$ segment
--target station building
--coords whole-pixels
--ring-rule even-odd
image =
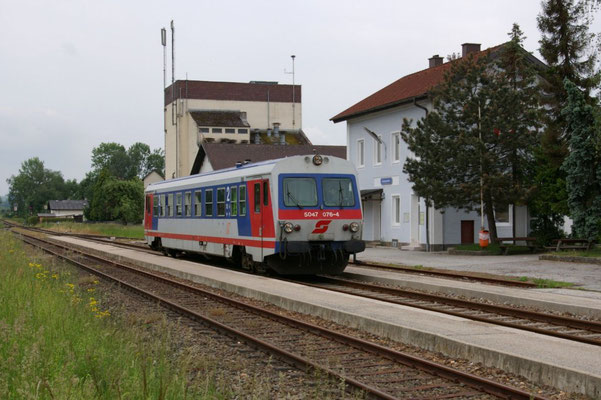
[[[441,250],[453,245],[478,242],[478,233],[481,227],[480,214],[452,208],[439,210],[432,207],[426,208],[424,200],[412,191],[412,185],[402,167],[410,153],[400,134],[404,118],[412,120],[414,125],[434,108],[429,92],[432,88],[443,81],[445,72],[449,71],[452,61],[444,63],[442,57],[435,55],[429,59],[429,68],[403,77],[369,96],[331,118],[334,123],[347,122],[347,158],[357,166],[363,203],[365,224],[363,234],[364,240],[387,243],[413,249],[422,249],[429,243],[431,250]],[[507,209],[495,210],[498,237],[522,237],[528,234],[530,217],[527,207],[510,205]],[[481,51],[479,44],[465,43],[462,47],[462,57]],[[531,63],[545,65],[533,56],[528,56]]]

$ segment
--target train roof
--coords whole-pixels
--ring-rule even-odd
[[[144,192],[153,192],[159,190],[166,190],[176,188],[192,186],[209,181],[214,180],[218,175],[220,179],[225,179],[260,175],[270,173],[280,161],[285,161],[288,163],[298,160],[303,159],[308,156],[314,157],[314,154],[306,154],[252,163],[244,164],[240,166],[217,170],[194,175],[167,180],[150,184]],[[346,160],[336,157],[327,155],[329,158],[338,160],[343,162],[347,162]]]

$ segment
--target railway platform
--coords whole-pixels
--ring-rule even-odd
[[[313,288],[289,282],[276,281],[270,278],[215,267],[191,261],[166,257],[68,237],[54,237],[54,239],[71,243],[91,253],[107,252],[114,258],[245,296],[269,302],[277,306],[294,311],[317,316],[332,321],[453,357],[464,358],[521,375],[537,383],[551,385],[565,391],[582,393],[594,398],[601,398],[601,347],[480,322],[420,309]],[[577,296],[534,289],[520,289],[499,287],[493,291],[510,291],[513,298],[526,297],[535,302],[537,296],[550,303],[565,304],[583,309],[601,310],[601,299],[595,297]],[[422,284],[429,280],[431,285],[445,286],[440,281],[448,281],[447,287],[482,286],[480,293],[491,292],[494,286],[462,282],[437,278],[419,277]],[[349,273],[359,273],[358,268],[350,267]]]
[[[538,254],[476,256],[470,255],[453,255],[443,252],[402,251],[397,248],[385,247],[372,247],[357,255],[358,261],[400,264],[411,266],[419,265],[421,266],[459,271],[478,272],[517,277],[527,277],[569,282],[582,289],[601,292],[601,266],[597,264],[580,263],[544,260],[540,260]]]

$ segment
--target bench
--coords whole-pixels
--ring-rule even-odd
[[[507,256],[509,248],[510,247],[517,242],[525,242],[527,247],[529,248],[531,252],[534,252],[541,247],[537,243],[537,238],[533,237],[505,237],[501,238],[497,238],[497,243],[503,254]],[[504,242],[512,242],[511,244]]]
[[[553,242],[553,246],[548,246],[544,248],[557,251],[564,250],[590,250],[595,240],[589,239],[554,239]]]

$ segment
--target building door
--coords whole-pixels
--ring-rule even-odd
[[[461,244],[473,244],[474,242],[474,221],[472,220],[462,220],[461,223]]]
[[[381,210],[382,202],[379,202],[375,203],[374,201],[373,208],[373,224],[374,240],[376,241],[380,241],[381,239]]]

